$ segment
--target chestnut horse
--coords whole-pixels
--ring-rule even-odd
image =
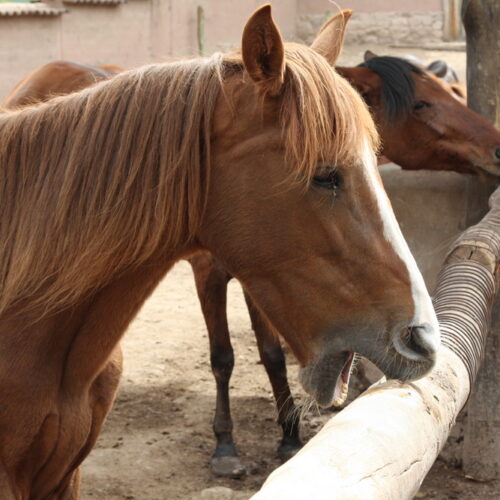
[[[500,176],[500,134],[490,123],[455,99],[437,79],[403,60],[395,58],[378,58],[371,63],[370,86],[366,85],[364,68],[336,68],[356,87],[361,90],[365,99],[369,103],[382,139],[382,153],[406,169],[422,168],[453,170]],[[229,401],[229,382],[234,364],[234,357],[230,339],[226,312],[227,286],[232,274],[209,253],[200,253],[189,259],[193,268],[198,295],[209,334],[212,366],[217,385],[217,400],[214,429],[225,428],[228,432],[222,438],[216,429],[217,445],[211,469],[218,475],[238,477],[245,473],[245,468],[238,458],[232,435],[232,424]],[[282,428],[282,439],[278,448],[278,455],[283,459],[290,458],[302,445],[299,435],[299,421],[287,379],[285,359],[280,342],[246,291],[244,290],[246,300],[261,359],[269,377],[278,409],[278,421]],[[345,399],[349,377],[345,378],[344,394],[336,403],[341,404]],[[398,130],[399,142],[393,140],[394,129]],[[424,162],[418,164],[415,159]]]
[[[413,156],[431,148],[433,158],[444,158],[440,168],[453,169],[459,157],[461,164],[468,164],[471,173],[475,172],[469,153],[468,135],[475,129],[483,129],[483,136],[475,138],[477,148],[487,150],[490,143],[500,144],[500,135],[489,123],[454,100],[450,101],[434,77],[426,77],[423,72],[402,60],[394,58],[382,58],[389,70],[378,70],[382,76],[372,75],[373,88],[365,87],[364,72],[356,68],[337,68],[361,90],[372,105],[372,111],[382,135],[383,144],[391,143],[391,129],[384,126],[385,121],[392,121],[400,126],[404,141],[395,145],[395,156],[405,168],[413,168]],[[217,400],[214,428],[218,442],[212,463],[215,474],[237,477],[245,472],[237,456],[233,439],[229,402],[229,381],[234,363],[226,315],[227,282],[233,277],[226,267],[206,252],[202,252],[188,259],[193,268],[199,298],[209,334],[212,366],[217,385]],[[300,446],[299,425],[287,380],[285,362],[279,341],[245,291],[247,301],[261,359],[269,376],[278,407],[278,420],[283,430],[283,436],[277,453],[283,458],[290,457]],[[36,100],[47,100],[51,95],[75,91],[99,80],[109,78],[121,70],[115,66],[94,67],[62,61],[43,66],[26,77],[7,98],[6,104],[12,107]],[[438,113],[425,120],[412,110],[411,100],[418,102],[423,99],[437,109],[444,103],[448,105],[448,115]],[[449,127],[449,122],[457,119],[468,123],[468,127],[463,131]],[[441,139],[428,142],[428,137],[441,129],[448,129]],[[348,13],[337,20],[344,23],[339,28],[339,37],[343,36]],[[378,58],[372,53],[367,52],[366,59]],[[392,148],[381,152],[392,156]],[[433,164],[426,164],[421,167],[433,168]],[[371,96],[382,95],[382,99],[376,99]]]
[[[85,90],[0,115],[0,281],[0,365],[1,395],[0,487],[1,499],[78,499],[80,465],[93,446],[112,403],[119,377],[119,362],[112,356],[124,331],[149,294],[177,260],[207,249],[242,283],[257,308],[286,341],[301,365],[300,379],[304,389],[324,407],[340,397],[355,351],[373,360],[389,377],[407,381],[421,377],[433,366],[439,342],[438,323],[422,277],[400,231],[376,170],[376,131],[368,111],[356,92],[332,68],[341,49],[338,17],[324,26],[311,48],[293,44],[284,45],[267,5],[254,12],[243,30],[241,54],[149,66],[120,74]]]
[[[382,153],[401,163],[404,168],[414,168],[413,158],[432,148],[432,158],[442,158],[442,163],[436,166],[452,169],[457,165],[465,165],[474,174],[474,156],[469,157],[475,143],[477,149],[486,151],[489,144],[500,144],[500,134],[489,123],[454,100],[450,101],[438,81],[402,59],[381,57],[368,52],[365,58],[371,67],[368,86],[366,68],[338,68],[362,93],[369,103],[381,134],[384,147]],[[226,315],[226,301],[227,285],[232,276],[230,272],[207,252],[202,252],[188,259],[192,266],[199,298],[209,334],[211,350],[211,362],[217,385],[217,400],[214,427],[218,442],[212,463],[212,470],[218,475],[240,477],[246,470],[238,459],[232,435],[232,425],[229,402],[229,381],[234,363]],[[279,456],[286,459],[300,448],[299,423],[288,384],[284,357],[279,341],[245,291],[246,298],[261,359],[269,376],[278,409],[278,420],[283,430],[282,439],[278,449]],[[43,66],[23,79],[4,102],[12,107],[47,99],[54,95],[75,91],[97,81],[109,78],[121,70],[115,66],[95,67],[60,61]],[[424,118],[413,109],[421,101],[428,103],[430,107],[437,108],[447,104],[448,114],[438,113]],[[396,144],[391,138],[391,123],[398,125],[402,141]],[[439,140],[428,142],[427,137],[442,129],[447,130]],[[452,128],[450,124],[459,121],[467,125],[463,130]],[[420,167],[434,168],[434,164],[424,164]],[[484,133],[477,137],[474,130],[480,130]],[[469,145],[468,138],[473,138]]]

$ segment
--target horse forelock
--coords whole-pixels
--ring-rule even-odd
[[[305,175],[306,179],[311,179],[319,162],[326,162],[333,165],[359,162],[366,140],[374,150],[378,148],[378,135],[370,114],[364,102],[348,83],[335,72],[324,58],[304,46],[293,44],[286,44],[286,69],[282,108],[283,127],[287,152],[298,173]]]
[[[382,83],[382,99],[384,107],[384,112],[386,120],[391,121],[397,121],[405,117],[411,112],[415,95],[415,82],[411,73],[420,74],[424,74],[424,71],[406,60],[400,58],[388,56],[379,56],[368,60],[358,66],[364,67],[378,74]]]
[[[18,312],[30,309],[47,312],[66,307],[120,275],[158,256],[167,258],[171,249],[188,245],[198,229],[203,214],[209,183],[212,116],[226,75],[244,70],[241,62],[217,54],[213,58],[149,66],[120,74],[111,80],[70,95],[56,98],[49,102],[15,111],[4,110],[0,115],[0,304],[0,313],[14,306]],[[364,103],[344,80],[337,76],[324,59],[307,48],[291,45],[286,50],[286,77],[281,97],[281,116],[286,149],[296,174],[311,178],[319,160],[348,162],[359,158],[366,138],[375,147],[377,140],[375,128]]]

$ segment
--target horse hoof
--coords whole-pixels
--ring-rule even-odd
[[[211,458],[211,466],[213,474],[220,477],[232,478],[233,479],[238,479],[242,477],[246,474],[246,469],[237,456],[217,456]]]
[[[303,444],[299,441],[292,443],[281,444],[278,449],[278,456],[280,460],[284,463],[291,458],[302,448]]]

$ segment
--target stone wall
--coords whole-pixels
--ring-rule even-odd
[[[356,12],[410,12],[418,10],[424,12],[441,11],[443,6],[443,0],[338,0],[336,3],[342,8],[346,8],[351,9]],[[327,0],[298,0],[299,8],[302,13],[317,14],[322,14],[329,8],[333,10],[335,9],[333,1],[329,4]]]
[[[426,12],[354,12],[349,23],[346,36],[346,43],[364,45],[374,44],[381,45],[410,45],[423,46],[421,45],[443,42],[443,13],[439,11],[433,12]],[[329,17],[331,13],[319,14],[307,14],[301,13],[297,22],[297,37],[300,42],[310,43],[325,20]]]

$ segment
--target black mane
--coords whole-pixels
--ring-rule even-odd
[[[415,83],[412,77],[411,72],[418,74],[423,74],[422,70],[404,59],[387,56],[374,57],[358,66],[364,67],[376,73],[380,76],[382,83],[382,97],[384,108],[385,118],[389,121],[396,121],[409,114],[412,109],[415,95]]]

